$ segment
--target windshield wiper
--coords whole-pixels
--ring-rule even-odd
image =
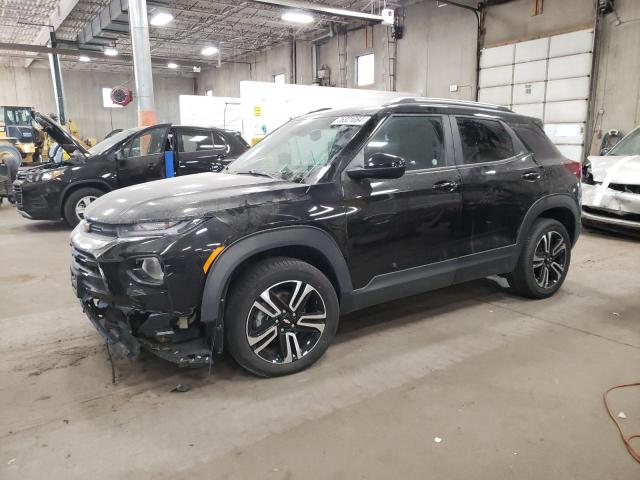
[[[274,176],[273,175],[266,172],[252,170],[248,170],[246,171],[242,171],[230,172],[239,175],[248,175],[265,177],[273,179],[274,179],[278,178]]]

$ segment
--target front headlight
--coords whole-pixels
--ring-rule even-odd
[[[145,222],[129,225],[122,225],[117,228],[118,237],[155,237],[167,235],[173,235],[185,232],[201,223],[201,219],[174,221],[150,222]]]
[[[63,175],[66,169],[57,169],[59,170],[54,170],[43,173],[40,179],[40,180],[45,181],[55,180]]]

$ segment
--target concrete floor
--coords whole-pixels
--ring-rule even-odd
[[[638,479],[640,468],[627,453],[603,407],[601,393],[610,385],[640,380],[640,259],[638,241],[599,233],[584,233],[574,253],[572,269],[564,288],[552,299],[534,302],[516,298],[488,279],[396,302],[344,318],[335,346],[311,369],[287,378],[261,380],[243,372],[229,358],[217,363],[213,377],[203,371],[181,370],[152,357],[135,364],[119,361],[117,385],[111,385],[111,371],[101,340],[82,314],[69,285],[68,229],[60,223],[25,221],[6,205],[0,209],[0,479],[136,478],[319,479],[572,479]],[[626,411],[628,432],[640,432],[640,389],[614,395],[614,409]],[[169,393],[177,383],[189,383],[193,389],[186,393]]]

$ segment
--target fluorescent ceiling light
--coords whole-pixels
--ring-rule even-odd
[[[159,11],[152,16],[150,20],[150,24],[154,26],[158,26],[159,27],[164,26],[171,22],[175,18],[171,13],[164,11]]]
[[[85,55],[80,55],[78,58],[79,61],[82,62],[90,62],[90,57],[89,57]]]
[[[178,64],[177,64],[173,62],[169,62],[167,65],[167,67],[171,69],[175,69],[178,68]]]
[[[298,11],[289,11],[282,14],[281,18],[285,21],[294,23],[305,24],[311,24],[314,20],[313,16],[307,13]]]
[[[118,51],[114,48],[109,47],[104,50],[104,55],[109,56],[116,56],[118,55]]]
[[[213,46],[206,46],[208,47],[204,47],[201,51],[201,54],[206,56],[210,56],[215,54],[219,51],[217,47]]]

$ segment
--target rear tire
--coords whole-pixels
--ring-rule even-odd
[[[332,285],[323,273],[308,263],[293,258],[277,257],[263,260],[250,267],[235,280],[231,287],[226,308],[225,322],[227,345],[232,356],[245,369],[259,376],[272,377],[295,373],[308,367],[320,358],[335,338],[339,317],[339,306],[336,293]]]
[[[508,282],[515,293],[524,297],[535,299],[542,299],[547,298],[555,294],[563,284],[569,269],[571,257],[571,239],[565,227],[557,220],[544,218],[540,218],[533,225],[528,235],[515,270],[507,276]]]
[[[84,218],[84,209],[96,199],[105,194],[103,191],[96,188],[88,187],[86,188],[81,188],[72,192],[66,199],[64,204],[63,211],[65,221],[73,228]]]

